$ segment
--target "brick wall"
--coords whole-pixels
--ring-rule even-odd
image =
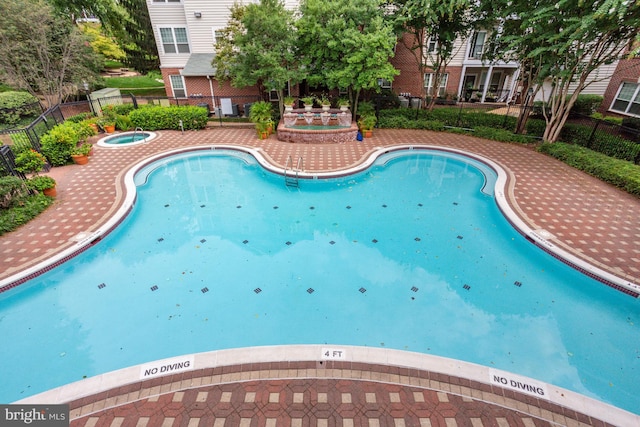
[[[611,78],[604,95],[604,100],[598,112],[611,115],[616,113],[608,111],[620,86],[624,82],[638,83],[640,78],[640,58],[632,58],[634,59],[621,60],[618,64],[614,73]]]

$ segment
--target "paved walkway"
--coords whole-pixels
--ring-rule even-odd
[[[288,157],[303,157],[305,172],[333,171],[360,164],[376,148],[402,144],[450,147],[475,153],[493,160],[510,172],[507,195],[511,207],[530,228],[541,231],[549,241],[573,255],[631,283],[640,284],[640,200],[526,147],[453,134],[406,130],[377,130],[373,138],[339,145],[311,145],[282,143],[273,136],[265,141],[258,141],[253,130],[222,127],[198,132],[162,131],[158,139],[146,144],[116,149],[97,147],[88,165],[54,168],[52,174],[58,179],[58,196],[53,207],[21,229],[0,237],[0,281],[30,268],[67,248],[108,221],[123,201],[123,177],[126,170],[147,157],[176,148],[220,144],[260,148],[271,163],[283,169]],[[125,397],[105,403],[110,393],[74,402],[74,426],[272,426],[291,425],[314,426],[385,426],[420,425],[518,426],[565,425],[604,425],[564,407],[543,413],[535,408],[546,410],[544,400],[533,405],[518,403],[511,407],[483,397],[483,384],[478,384],[463,393],[450,387],[465,379],[446,378],[423,387],[414,388],[392,381],[371,381],[370,376],[319,379],[305,372],[301,376],[282,380],[277,375],[261,381],[210,382],[201,387],[197,381],[185,389],[159,388],[147,396],[127,390]],[[123,396],[119,389],[110,394]],[[374,371],[385,367],[366,367]]]

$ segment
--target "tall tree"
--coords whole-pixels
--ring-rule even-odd
[[[126,36],[122,47],[126,54],[125,63],[130,67],[144,74],[153,71],[158,71],[160,65],[158,51],[148,10],[146,4],[146,0],[119,0],[119,4],[129,14],[123,22]]]
[[[473,28],[476,17],[475,10],[476,2],[471,0],[390,0],[389,4],[395,20],[396,30],[399,34],[408,36],[401,36],[402,43],[414,56],[420,77],[424,76],[428,71],[432,71],[431,92],[426,94],[425,84],[421,85],[422,90],[421,97],[429,99],[427,107],[430,111],[433,107],[448,65],[451,61],[455,53],[454,48],[455,41],[459,38],[465,39]]]
[[[392,24],[385,17],[385,11],[380,0],[303,0],[300,7],[301,17],[298,21],[298,52],[308,72],[308,79],[311,84],[324,83],[331,89],[336,88],[348,90],[354,116],[357,112],[357,103],[361,92],[368,89],[379,90],[378,79],[385,79],[391,81],[399,73],[390,62],[397,39]]]
[[[221,82],[229,78],[235,87],[243,87],[256,85],[263,86],[270,90],[276,90],[278,94],[280,111],[284,110],[283,100],[285,86],[290,82],[296,84],[300,79],[302,74],[295,51],[296,37],[293,12],[285,8],[281,0],[260,0],[260,2],[242,6],[237,4],[231,8],[231,18],[228,25],[223,31],[224,36],[216,46],[216,56],[212,64],[216,70],[216,78]]]
[[[37,96],[41,94],[49,106],[60,103],[69,91],[70,86],[93,81],[97,76],[99,60],[90,47],[88,42],[79,29],[66,17],[55,13],[50,5],[43,0],[3,0],[0,4],[0,75],[4,80]]]
[[[527,76],[548,101],[543,109],[546,126],[543,139],[550,142],[556,142],[577,98],[584,89],[598,79],[595,72],[600,67],[625,57],[631,42],[637,38],[640,25],[640,2],[624,0],[539,0],[534,3],[522,3],[505,0],[491,3],[491,14],[498,17],[501,29],[498,33],[498,45],[505,55],[511,55],[527,66]]]

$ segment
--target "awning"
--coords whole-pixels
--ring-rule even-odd
[[[181,75],[186,76],[215,76],[216,70],[212,67],[211,63],[216,54],[212,53],[192,53],[189,58],[184,68],[181,73]]]

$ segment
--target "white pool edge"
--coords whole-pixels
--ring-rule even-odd
[[[108,134],[96,142],[96,145],[100,147],[113,149],[118,148],[124,148],[142,144],[148,143],[157,138],[159,134],[155,132],[149,131],[139,130],[141,131],[130,131],[115,133]],[[142,133],[150,134],[148,135],[150,136],[144,139],[128,143],[118,144],[111,144],[106,141],[112,138],[131,135],[140,134]]]
[[[374,365],[384,365],[428,371],[463,378],[485,384],[491,384],[490,378],[497,373],[511,374],[510,373],[471,363],[437,356],[400,350],[340,345],[315,344],[253,347],[211,351],[156,361],[157,365],[188,359],[193,362],[189,367],[188,371],[256,363],[281,362],[302,362],[327,360],[323,355],[327,348],[341,351],[341,362],[360,363]],[[102,392],[142,381],[141,374],[150,363],[145,363],[110,372],[63,386],[20,400],[16,404],[62,404]],[[640,416],[592,398],[556,386],[518,375],[513,375],[530,383],[544,385],[548,393],[548,401],[614,425],[625,426],[640,426]],[[303,376],[261,378],[261,380],[275,379],[279,380],[301,378],[328,378],[324,376]],[[356,381],[385,382],[371,379],[350,379]],[[207,384],[193,385],[196,389]],[[522,408],[516,408],[520,412],[527,412]],[[453,390],[446,392],[456,394]]]

